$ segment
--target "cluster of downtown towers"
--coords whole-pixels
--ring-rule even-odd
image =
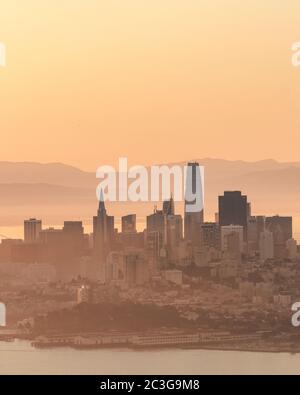
[[[13,259],[18,261],[58,263],[67,265],[70,271],[72,267],[66,263],[73,263],[84,256],[89,256],[94,263],[104,264],[113,251],[135,250],[144,253],[147,261],[151,261],[154,266],[159,267],[159,263],[192,264],[203,250],[211,250],[221,253],[227,250],[235,256],[244,254],[250,251],[261,255],[265,259],[284,258],[286,254],[287,243],[292,240],[292,217],[279,217],[251,216],[251,206],[246,197],[239,191],[225,191],[223,195],[218,197],[218,211],[215,222],[204,222],[204,211],[189,212],[185,208],[184,221],[181,215],[176,215],[173,198],[163,202],[162,210],[155,209],[153,213],[147,217],[146,229],[142,232],[138,232],[136,228],[136,215],[132,214],[122,217],[122,229],[120,233],[115,229],[113,216],[108,215],[104,201],[100,199],[97,215],[93,217],[93,232],[92,236],[84,234],[82,222],[78,221],[65,221],[63,229],[42,229],[41,220],[31,219],[24,221],[24,243],[14,246]],[[199,175],[199,164],[195,162],[187,164],[192,170],[192,189]],[[200,192],[202,195],[202,188],[198,188]]]

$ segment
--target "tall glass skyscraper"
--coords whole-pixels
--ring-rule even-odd
[[[193,245],[199,245],[201,242],[201,226],[204,221],[204,199],[203,195],[204,189],[204,184],[203,175],[200,168],[199,163],[195,162],[189,162],[186,169],[185,202],[184,232],[185,239],[191,241]]]
[[[248,238],[247,237],[247,227],[248,211],[248,207],[247,196],[242,194],[240,191],[225,191],[223,196],[219,196],[218,200],[219,204],[219,226],[239,225],[244,227],[244,239]]]

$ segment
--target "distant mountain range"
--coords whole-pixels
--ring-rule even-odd
[[[42,217],[47,223],[56,223],[68,219],[90,218],[96,212],[97,206],[95,191],[98,182],[94,172],[87,172],[71,166],[59,163],[50,163],[46,164],[23,162],[0,162],[0,224],[19,224],[25,217],[32,216]],[[278,162],[274,160],[267,160],[252,162],[204,158],[196,160],[205,167],[205,210],[207,217],[211,218],[217,209],[217,196],[225,190],[240,190],[249,197],[254,213],[276,213],[296,215],[300,215],[300,162]],[[153,203],[114,203],[107,206],[115,216],[120,216],[133,211],[142,217],[152,211]],[[178,209],[182,211],[182,205],[178,204]]]

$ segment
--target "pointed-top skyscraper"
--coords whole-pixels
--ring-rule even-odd
[[[104,263],[107,255],[112,245],[114,234],[114,216],[108,216],[106,210],[103,192],[101,189],[100,194],[97,215],[93,217],[93,233],[94,251],[94,255],[95,259],[100,261],[100,263]]]
[[[173,196],[171,195],[170,199],[163,202],[163,214],[166,215],[174,215],[175,213],[175,209]]]
[[[101,188],[100,193],[100,195],[98,207],[98,216],[100,216],[104,214],[106,214],[105,202],[104,199],[103,191]]]

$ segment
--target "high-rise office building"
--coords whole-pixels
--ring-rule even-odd
[[[247,234],[247,221],[249,213],[249,206],[247,200],[247,196],[242,195],[240,191],[225,191],[223,196],[219,196],[218,202],[219,204],[219,222],[220,226],[238,225],[243,226],[244,232],[244,240],[246,240]]]
[[[260,234],[265,231],[265,217],[263,216],[249,216],[247,222],[247,236],[248,248],[248,252],[257,252],[259,249],[260,238]]]
[[[298,257],[297,245],[297,241],[294,239],[290,239],[286,241],[287,257],[290,259],[294,259]]]
[[[163,202],[163,210],[157,210],[155,207],[154,213],[148,216],[147,217],[146,242],[148,250],[157,262],[160,257],[167,256],[172,260],[176,259],[176,250],[183,237],[183,226],[182,217],[179,215],[175,215],[175,211],[173,198],[171,196],[170,200]]]
[[[171,197],[169,200],[165,200],[163,203],[163,214],[168,216],[169,215],[174,215],[175,213],[175,211],[174,200],[172,196]]]
[[[78,272],[79,262],[80,258],[84,255],[85,244],[84,231],[81,221],[65,221],[62,229],[49,228],[42,230],[40,234],[41,252],[41,261],[55,264],[58,276],[64,276],[65,274],[72,275]]]
[[[187,168],[186,176],[185,197],[184,229],[184,235],[185,239],[191,241],[192,245],[196,246],[200,245],[201,241],[201,226],[204,220],[203,186],[204,179],[202,179],[201,170],[198,162],[189,162]]]
[[[166,217],[166,243],[168,254],[168,258],[173,261],[177,259],[178,254],[177,250],[183,238],[183,225],[182,216],[180,215],[169,215],[167,216]]]
[[[122,217],[122,233],[136,233],[136,214],[131,214]]]
[[[82,236],[84,232],[82,221],[64,221],[64,223],[63,230],[65,234],[75,235],[73,236],[75,237],[78,235]]]
[[[247,202],[247,218],[249,218],[253,215],[252,214],[251,202]]]
[[[206,222],[201,225],[202,230],[202,244],[206,247],[212,247],[218,249],[220,249],[220,228],[218,224],[213,222]]]
[[[158,264],[159,259],[161,255],[162,249],[165,243],[165,237],[166,239],[165,230],[165,217],[162,210],[158,210],[155,208],[153,214],[147,216],[146,239],[146,245],[150,255],[154,261],[154,267]]]
[[[146,232],[146,250],[152,273],[156,273],[159,269],[159,262],[160,260],[163,242],[161,233],[158,231],[152,231],[150,232]]]
[[[40,233],[42,229],[42,221],[34,218],[30,218],[29,220],[25,220],[24,223],[24,240],[26,243],[30,243],[38,241],[40,236]]]
[[[265,216],[259,215],[261,216],[256,216],[257,227],[258,235],[262,232],[266,231],[265,230],[265,218],[266,220]]]
[[[292,217],[286,217],[280,216],[276,215],[278,216],[266,217],[265,221],[265,225],[266,229],[272,232],[273,232],[275,239],[276,237],[276,233],[280,233],[284,243],[288,240],[292,238]]]
[[[266,217],[265,224],[266,230],[267,230],[273,233],[274,247],[274,259],[284,259],[286,256],[286,241],[292,238],[292,217],[283,217],[278,215],[271,217]]]
[[[237,225],[229,225],[227,226],[222,226],[221,229],[221,245],[222,251],[228,251],[229,248],[232,247],[233,241],[233,239],[238,241],[238,249],[241,254],[243,252],[243,248],[244,236],[243,237],[244,230],[243,226]],[[232,236],[233,234],[238,236]]]
[[[56,229],[51,227],[41,231],[40,235],[40,239],[43,244],[52,244],[52,247],[62,239],[62,229]]]
[[[258,227],[257,218],[254,216],[249,216],[247,220],[247,236],[248,248],[248,252],[254,252],[258,250],[259,235],[258,231]]]
[[[98,260],[104,262],[109,251],[112,245],[114,238],[114,216],[108,216],[106,210],[103,195],[101,192],[98,209],[97,216],[93,216],[93,239],[94,257]]]
[[[260,233],[259,246],[260,259],[263,263],[269,259],[273,259],[274,257],[274,246],[273,233],[267,230]]]
[[[64,247],[66,256],[71,257],[78,257],[82,256],[84,247],[84,231],[83,226],[81,221],[64,221],[63,233]]]
[[[240,262],[241,257],[240,242],[240,237],[239,233],[235,232],[231,232],[233,233],[229,233],[226,237],[226,250],[227,256],[231,258]]]
[[[164,215],[162,210],[157,210],[155,207],[153,214],[149,215],[146,220],[147,222],[147,233],[155,232],[159,232],[164,240],[165,232],[165,222]]]
[[[42,244],[43,260],[50,263],[59,263],[65,260],[65,246],[63,230],[61,229],[49,228],[41,231],[40,236],[40,240]]]

